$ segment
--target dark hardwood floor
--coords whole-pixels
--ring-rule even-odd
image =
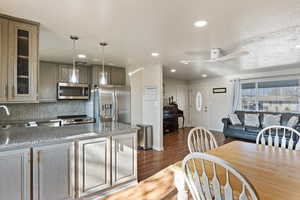
[[[164,151],[162,152],[157,151],[153,150],[146,150],[148,151],[140,150],[138,152],[138,180],[141,181],[151,176],[170,165],[175,163],[181,160],[189,153],[187,143],[187,138],[190,128],[184,128],[186,129],[181,129],[177,132],[165,134],[164,137]],[[232,139],[225,139],[223,133],[213,132],[219,145],[232,141]]]

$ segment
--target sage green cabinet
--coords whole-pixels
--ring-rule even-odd
[[[74,142],[69,142],[71,143],[55,144],[46,146],[36,147],[33,148],[33,200],[60,200],[73,199],[75,191],[75,171]]]
[[[37,102],[38,94],[38,30],[39,26],[36,24],[15,21],[8,18],[0,18],[0,74],[1,78],[0,85],[1,90],[0,93],[0,102],[4,103],[15,102]]]
[[[0,18],[0,102],[4,102],[7,101],[8,80],[7,73],[8,56],[7,52],[8,48],[8,20]]]
[[[76,196],[78,198],[106,189],[110,187],[111,178],[110,174],[111,170],[110,163],[110,154],[111,156],[110,147],[110,142],[109,138],[97,138],[84,140],[79,141],[77,145],[78,146],[77,151],[77,187],[78,191]]]
[[[39,94],[39,101],[42,102],[56,102],[57,98],[57,90],[58,70],[58,64],[46,62],[40,62],[40,75],[39,82],[40,84],[39,89],[40,87]]]
[[[73,69],[72,65],[59,65],[59,82],[70,82],[73,71]],[[89,78],[88,67],[84,66],[76,66],[75,72],[77,77],[79,77],[79,83],[89,83]]]
[[[16,150],[0,152],[0,200],[31,200],[31,186],[30,181],[31,177],[30,162],[30,149],[26,149],[22,150]]]

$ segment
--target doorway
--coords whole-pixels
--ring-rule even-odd
[[[203,127],[207,129],[210,129],[210,118],[209,113],[210,106],[209,97],[210,93],[209,92],[209,88],[205,87],[191,87],[189,91],[189,100],[190,120],[192,127]]]

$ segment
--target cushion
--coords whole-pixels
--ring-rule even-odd
[[[229,125],[228,128],[236,130],[244,131],[245,130],[243,126],[241,125]]]
[[[298,124],[299,120],[300,119],[296,116],[292,116],[288,121],[288,122],[286,126],[292,128],[293,128]]]
[[[276,126],[274,125],[280,126],[281,124],[280,125],[281,118],[281,114],[277,115],[269,114],[264,114],[263,123],[262,122],[263,128],[265,128],[271,126]]]
[[[242,124],[237,115],[238,114],[229,114],[229,119],[232,125],[241,125]]]
[[[245,126],[253,127],[257,127],[257,129],[260,125],[259,118],[259,114],[249,114],[245,113]]]

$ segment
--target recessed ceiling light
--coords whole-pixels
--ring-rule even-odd
[[[86,58],[86,55],[82,54],[78,54],[78,58]]]
[[[207,74],[202,74],[202,77],[205,78],[207,77]]]
[[[155,52],[151,54],[151,55],[155,57],[159,56],[159,53]]]
[[[205,20],[200,20],[195,22],[194,21],[194,26],[199,28],[204,27],[209,23]]]
[[[172,73],[176,72],[176,69],[172,69],[170,70]]]
[[[300,44],[298,45],[295,46],[296,49],[300,49]]]

